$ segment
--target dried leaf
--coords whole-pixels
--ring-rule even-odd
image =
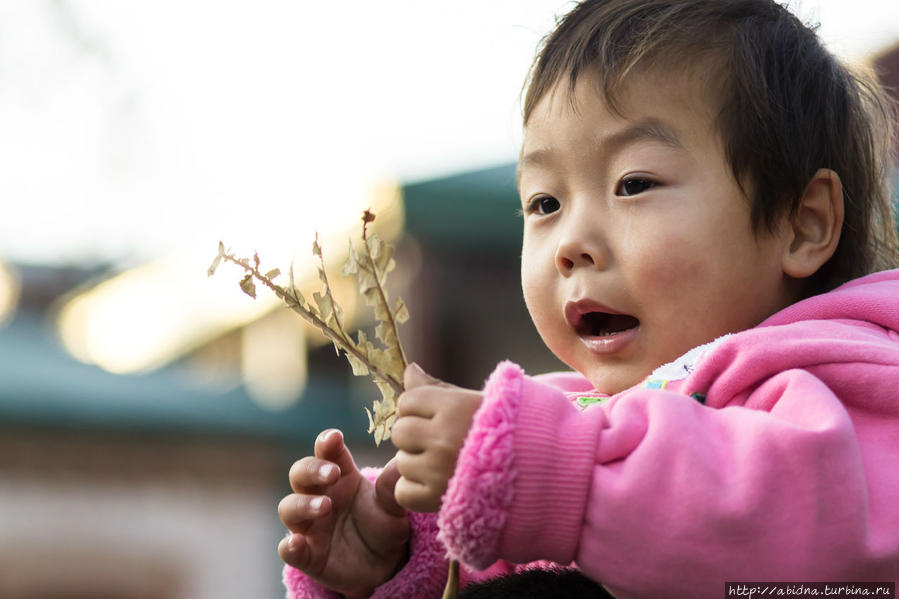
[[[281,272],[279,268],[275,268],[265,273],[265,277],[269,279],[273,279],[277,277],[281,274]]]
[[[355,345],[355,349],[361,354],[362,359],[350,352],[346,352],[346,357],[350,364],[354,375],[358,376],[362,376],[370,374],[370,369],[364,360],[369,360],[368,347],[370,345],[363,331],[359,330],[357,335],[358,339]]]
[[[318,308],[321,319],[330,326],[332,324],[334,315],[333,308],[333,303],[330,294],[323,294],[319,292],[313,292],[313,300]]]
[[[366,255],[361,255],[352,247],[350,253],[345,269],[355,276],[360,294],[366,295],[373,290],[377,290],[379,283],[371,266],[371,262]],[[352,267],[348,268],[351,263]]]
[[[409,320],[410,316],[407,308],[405,304],[401,298],[397,298],[396,305],[394,309],[394,319],[397,323],[402,324]]]
[[[207,270],[207,276],[210,277],[213,275],[220,264],[223,258],[222,254],[220,252],[215,258]]]
[[[367,248],[372,262],[378,275],[378,282],[383,286],[387,274],[395,268],[395,262],[392,258],[394,252],[394,248],[373,234],[366,241]]]
[[[374,433],[376,444],[390,438],[390,430],[396,418],[396,403],[398,395],[393,387],[384,381],[375,379],[376,384],[380,391],[382,396],[382,400],[373,402],[373,411],[366,410],[369,418],[369,433]]]
[[[294,287],[292,287],[292,291],[293,296],[296,300],[300,306],[305,306],[307,303],[306,299],[300,291]]]
[[[256,295],[255,285],[251,274],[247,274],[240,282],[240,287],[242,291],[251,297],[255,299]]]
[[[378,370],[388,374],[397,380],[402,381],[405,368],[401,354],[394,347],[381,350],[379,349],[369,353],[370,363]]]
[[[367,365],[361,360],[352,354],[347,352],[345,355],[348,361],[351,366],[353,375],[358,376],[364,376],[370,374],[370,371]]]
[[[303,306],[307,303],[304,296],[302,294],[297,288],[294,278],[294,264],[292,260],[289,271],[289,280],[291,293],[295,300],[302,306]]]
[[[394,342],[391,328],[388,322],[382,320],[375,326],[375,334],[377,339],[383,344],[389,348]]]
[[[344,277],[349,276],[353,276],[357,274],[359,265],[358,264],[355,251],[351,240],[350,239],[348,249],[347,258],[342,269],[342,274]]]

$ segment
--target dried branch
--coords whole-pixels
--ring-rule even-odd
[[[217,255],[207,272],[211,277],[222,261],[230,262],[243,268],[246,273],[240,282],[240,289],[251,297],[256,298],[255,280],[269,288],[291,309],[320,330],[334,345],[339,354],[343,350],[356,376],[370,374],[381,392],[382,401],[374,401],[372,410],[366,409],[369,421],[369,432],[374,434],[376,444],[390,437],[390,429],[396,417],[396,401],[403,388],[403,374],[407,364],[407,359],[399,339],[397,325],[409,319],[408,310],[400,298],[392,309],[384,285],[387,274],[396,266],[392,260],[393,248],[373,235],[368,235],[367,227],[376,217],[367,209],[363,214],[362,241],[365,254],[358,253],[350,241],[348,257],[342,271],[344,276],[355,276],[360,293],[374,312],[377,320],[376,337],[383,347],[377,347],[359,330],[355,342],[346,331],[343,321],[343,310],[333,297],[317,235],[311,252],[319,259],[319,278],[323,286],[322,291],[313,293],[314,305],[307,302],[295,284],[291,264],[289,288],[284,288],[273,281],[282,273],[276,268],[262,274],[259,254],[254,254],[253,261],[235,256],[220,241]],[[452,599],[458,595],[459,563],[452,559],[443,599]]]
[[[280,270],[276,268],[263,274],[258,254],[254,254],[253,260],[237,257],[220,242],[217,255],[206,273],[211,276],[222,262],[230,262],[243,268],[246,274],[240,281],[240,290],[255,299],[257,281],[270,289],[291,309],[322,332],[334,345],[338,353],[343,352],[356,375],[371,375],[382,394],[382,400],[374,402],[372,410],[366,409],[369,420],[369,432],[373,433],[377,444],[389,438],[392,425],[396,417],[396,401],[403,388],[403,375],[407,361],[399,339],[397,327],[409,317],[407,308],[400,298],[392,309],[384,285],[388,273],[395,265],[392,259],[393,247],[367,232],[367,226],[376,217],[367,209],[364,214],[362,239],[365,250],[361,255],[350,242],[349,255],[343,269],[344,276],[355,276],[361,294],[372,308],[378,323],[375,330],[380,347],[371,342],[362,330],[358,331],[356,340],[347,332],[343,320],[343,310],[332,294],[318,237],[314,241],[312,251],[319,261],[318,272],[322,290],[313,294],[313,303],[308,302],[295,285],[291,266],[289,287],[285,288],[275,283],[274,279],[280,275]]]

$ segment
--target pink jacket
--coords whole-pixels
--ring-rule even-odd
[[[899,576],[899,278],[898,270],[872,274],[786,308],[755,328],[721,338],[657,370],[643,384],[611,397],[596,396],[585,379],[574,373],[529,377],[510,361],[500,364],[491,376],[437,519],[417,514],[413,520],[412,558],[396,577],[375,591],[374,597],[438,597],[446,572],[443,550],[469,567],[462,580],[491,576],[536,560],[575,565],[620,597],[722,597],[725,581],[895,581]],[[327,597],[327,593],[288,567],[284,572],[290,598]]]

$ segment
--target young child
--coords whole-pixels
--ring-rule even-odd
[[[524,570],[577,570],[619,597],[722,597],[727,581],[895,581],[899,576],[899,280],[896,239],[888,190],[890,108],[875,84],[840,65],[789,11],[770,0],[586,0],[572,10],[545,41],[531,73],[524,104],[525,135],[518,171],[524,218],[522,284],[526,305],[545,344],[576,372],[530,377],[511,362],[500,363],[481,392],[459,389],[409,367],[392,437],[399,453],[381,472],[359,472],[337,430],[321,433],[312,456],[296,462],[289,475],[295,493],[282,500],[278,514],[291,532],[279,546],[289,597],[440,597],[448,556],[461,561],[463,584]]]

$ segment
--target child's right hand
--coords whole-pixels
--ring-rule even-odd
[[[399,474],[392,460],[373,484],[357,468],[339,430],[331,429],[321,433],[315,443],[314,454],[297,461],[290,470],[289,477],[294,493],[285,497],[278,506],[279,517],[292,534],[281,541],[278,551],[282,560],[325,586],[350,598],[369,596],[376,587],[392,577],[405,562],[409,535],[409,524],[406,512],[394,499],[394,488]]]

